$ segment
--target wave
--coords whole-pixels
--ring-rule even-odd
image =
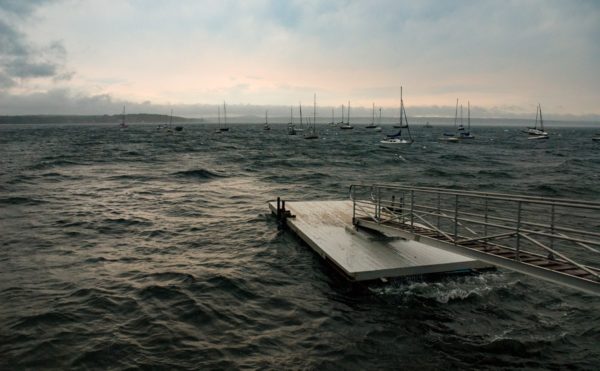
[[[46,203],[46,201],[41,200],[33,198],[16,196],[14,197],[10,197],[0,198],[0,204],[5,205],[37,205]]]
[[[188,178],[193,179],[206,180],[225,177],[225,175],[218,172],[212,171],[205,169],[191,169],[193,170],[188,170],[176,172],[171,175],[180,178]]]
[[[487,170],[482,170],[478,171],[478,175],[494,178],[501,179],[514,179],[515,177],[512,173],[500,170],[489,170],[485,169]]]

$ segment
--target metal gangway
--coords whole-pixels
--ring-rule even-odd
[[[437,188],[394,185],[350,185],[350,197],[353,202],[353,222],[355,226],[378,231],[384,234],[414,240],[461,255],[589,293],[600,295],[600,203],[586,201]]]

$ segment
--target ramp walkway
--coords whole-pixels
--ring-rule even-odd
[[[385,185],[351,185],[350,196],[352,203],[352,223],[357,227],[375,231],[420,242],[428,246],[454,253],[596,295],[600,294],[600,203],[574,200],[424,187]]]

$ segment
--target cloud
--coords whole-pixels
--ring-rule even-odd
[[[25,35],[18,30],[18,25],[27,22],[37,6],[48,1],[18,1],[0,0],[0,87],[9,88],[17,86],[21,81],[29,79],[46,78],[64,80],[73,75],[65,70],[67,52],[61,41],[54,41],[47,45],[39,46],[29,41]]]

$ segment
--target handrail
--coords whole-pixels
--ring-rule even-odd
[[[497,200],[514,201],[520,200],[538,204],[554,204],[559,206],[576,207],[581,206],[592,209],[600,209],[600,202],[586,201],[562,198],[553,198],[537,196],[523,195],[513,195],[501,193],[489,192],[484,192],[461,190],[453,190],[431,187],[413,187],[398,185],[374,184],[370,188],[382,188],[404,190],[410,190],[453,195],[457,195],[472,196]],[[353,184],[349,187],[365,186],[363,185]]]
[[[403,225],[411,232],[417,224],[437,233],[450,243],[455,245],[479,242],[516,251],[516,261],[522,253],[538,255],[535,251],[543,251],[548,259],[568,263],[588,273],[600,281],[599,269],[589,265],[589,262],[600,263],[600,251],[590,246],[600,246],[600,235],[597,231],[597,227],[600,223],[600,202],[511,194],[401,185],[373,184],[354,184],[349,187],[349,195],[354,204],[353,219],[366,217],[376,223]]]

